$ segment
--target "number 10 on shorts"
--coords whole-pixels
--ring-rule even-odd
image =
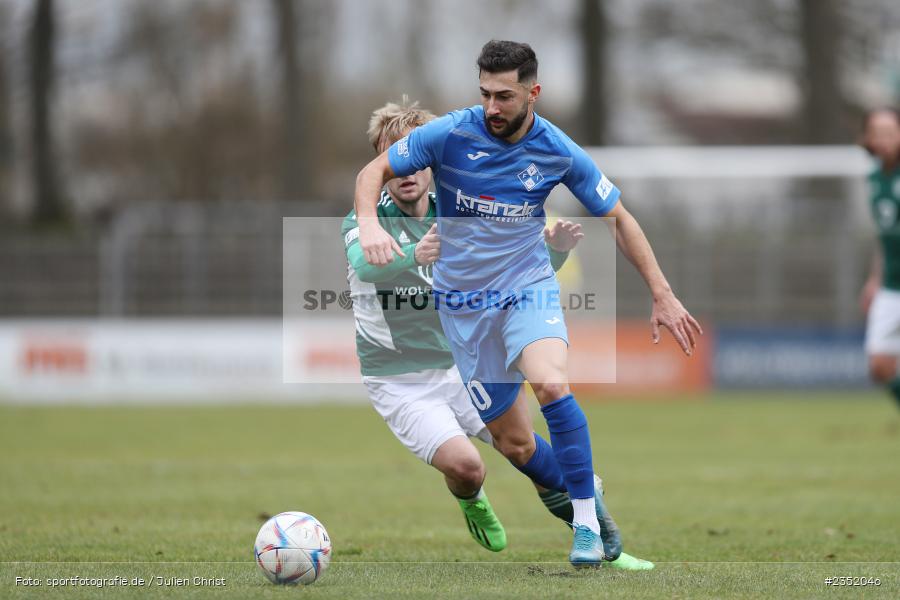
[[[482,384],[482,383],[476,380],[472,380],[466,385],[473,403],[478,410],[483,411],[488,409],[493,404],[490,396]]]

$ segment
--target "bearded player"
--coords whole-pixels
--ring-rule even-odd
[[[355,200],[361,250],[368,264],[383,267],[408,256],[399,243],[378,223],[377,207],[384,183],[430,167],[436,184],[438,229],[442,242],[440,259],[434,266],[434,295],[444,332],[471,400],[499,450],[532,481],[543,488],[568,493],[573,507],[573,544],[568,558],[575,568],[600,566],[604,556],[600,524],[596,516],[594,475],[587,419],[568,387],[566,327],[560,305],[549,302],[535,302],[528,299],[559,297],[559,289],[541,233],[545,223],[543,205],[551,189],[561,182],[596,216],[614,217],[616,242],[647,283],[653,299],[651,318],[652,340],[658,342],[660,326],[667,328],[689,356],[702,329],[673,294],[639,225],[619,200],[620,192],[577,144],[533,110],[542,90],[537,80],[537,58],[528,44],[493,40],[484,46],[477,62],[482,105],[450,113],[410,132],[373,160],[358,174]],[[549,429],[551,444],[534,432],[527,405],[518,392],[526,378],[534,390]]]
[[[443,474],[448,488],[462,509],[471,536],[486,549],[500,552],[506,545],[506,534],[484,491],[485,465],[469,437],[491,443],[491,437],[465,390],[434,308],[429,305],[432,263],[440,256],[440,241],[435,231],[435,196],[427,191],[432,180],[428,169],[388,181],[376,207],[380,224],[401,246],[406,256],[384,267],[373,267],[366,262],[359,244],[355,211],[348,215],[342,228],[357,330],[357,348],[364,380],[371,402],[400,442],[419,458]],[[405,101],[400,105],[390,103],[373,112],[367,137],[379,153],[415,128],[432,120],[434,115]],[[602,481],[595,477],[596,496],[595,509],[609,566],[628,570],[652,568],[652,564],[623,553],[619,531],[602,500]],[[562,220],[542,232],[553,269],[559,269],[582,234],[577,224]],[[569,525],[573,520],[572,505],[566,492],[534,486],[548,510]],[[519,390],[522,402],[526,402],[524,390]]]

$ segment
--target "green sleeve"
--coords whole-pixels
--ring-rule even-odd
[[[371,283],[386,281],[394,278],[404,271],[418,266],[415,260],[415,244],[411,243],[402,248],[405,258],[395,254],[394,261],[385,266],[373,266],[366,261],[361,247],[357,242],[346,249],[349,263],[361,281]]]
[[[551,265],[554,271],[559,271],[562,267],[566,261],[569,255],[568,251],[564,252],[560,252],[555,250],[548,244],[545,245],[549,254],[550,258]]]

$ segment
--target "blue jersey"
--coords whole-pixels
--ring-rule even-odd
[[[432,168],[437,194],[438,231],[442,239],[441,256],[434,268],[434,290],[438,307],[481,309],[495,301],[517,295],[531,285],[553,276],[542,233],[545,223],[543,204],[552,189],[561,182],[595,215],[603,216],[617,204],[620,192],[596,166],[586,153],[558,128],[535,113],[533,125],[528,133],[516,143],[508,143],[489,134],[485,126],[483,107],[477,106],[448,114],[414,130],[391,146],[389,152],[390,166],[397,176],[405,176],[428,167]],[[486,303],[483,297],[462,307],[440,301],[441,294],[463,292],[467,298],[487,294]]]

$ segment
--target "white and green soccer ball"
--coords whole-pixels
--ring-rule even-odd
[[[331,541],[323,525],[313,516],[302,512],[292,511],[281,513],[271,518],[261,527],[255,541],[254,552],[257,565],[265,577],[274,584],[312,584],[322,576],[330,562],[332,548]]]

